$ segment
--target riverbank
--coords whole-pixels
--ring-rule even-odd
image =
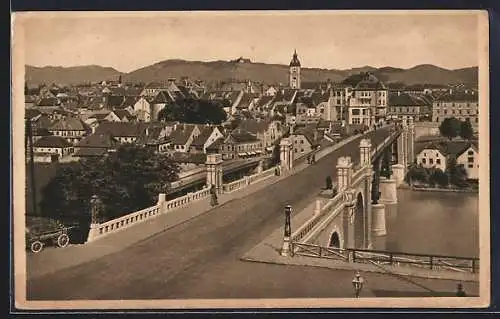
[[[424,186],[408,186],[407,189],[411,189],[412,191],[425,192],[435,192],[456,193],[465,193],[478,194],[480,190],[476,189],[472,189],[448,188],[440,188]]]

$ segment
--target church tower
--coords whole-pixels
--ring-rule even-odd
[[[291,61],[289,65],[289,84],[290,88],[295,89],[300,89],[301,78],[300,70],[301,72],[301,65],[297,55],[296,50],[295,50]]]

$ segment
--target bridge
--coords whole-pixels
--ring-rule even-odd
[[[315,164],[301,168],[293,167],[287,140],[283,141],[281,166],[282,176],[269,175],[266,186],[250,191],[243,197],[232,197],[216,208],[206,208],[207,212],[174,225],[167,231],[146,235],[139,242],[123,247],[129,232],[137,234],[144,230],[142,219],[159,223],[150,215],[179,216],[188,212],[189,201],[207,197],[206,187],[199,193],[192,193],[181,199],[176,199],[181,208],[172,210],[173,203],[160,196],[158,205],[139,213],[143,217],[130,216],[129,221],[138,220],[136,226],[103,237],[72,251],[68,249],[54,252],[54,256],[67,252],[67,258],[73,260],[97,253],[105,248],[111,250],[108,254],[65,267],[45,264],[55,261],[62,263],[63,257],[43,259],[43,252],[28,259],[28,269],[38,270],[45,266],[52,270],[38,276],[28,273],[27,298],[31,300],[121,299],[210,298],[293,298],[343,296],[343,285],[331,285],[332,277],[339,279],[352,276],[352,272],[337,272],[291,267],[284,267],[240,261],[241,255],[261,241],[262,237],[283,226],[283,207],[289,203],[296,210],[304,209],[315,198],[327,175],[337,182],[340,192],[325,205],[319,207],[313,218],[293,232],[290,249],[295,251],[300,243],[317,243],[321,246],[364,249],[369,247],[372,236],[383,233],[383,209],[376,207],[394,200],[393,190],[405,172],[404,162],[410,160],[410,148],[402,146],[410,145],[412,140],[411,127],[386,127],[353,138],[331,151],[325,151]],[[247,186],[234,190],[222,181],[222,161],[216,156],[209,156],[207,163],[207,184],[216,186],[222,197],[252,188],[248,175],[244,183],[236,182]],[[370,280],[372,286],[400,289],[403,284],[388,276]],[[392,162],[393,173],[390,178],[375,178],[377,169],[388,166],[387,155],[394,154]],[[379,180],[380,197],[371,196]],[[289,279],[300,277],[307,273],[309,280],[298,281]],[[104,225],[96,225],[95,234]]]

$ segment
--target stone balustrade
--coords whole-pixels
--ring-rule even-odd
[[[226,193],[230,193],[246,187],[247,186],[253,183],[262,181],[273,176],[275,176],[276,167],[272,167],[262,172],[254,174],[232,182],[231,183],[223,184],[223,192]]]
[[[202,190],[179,197],[169,201],[165,201],[165,195],[160,193],[158,203],[155,205],[123,216],[100,224],[92,225],[88,236],[87,242],[93,241],[113,233],[140,223],[158,216],[159,215],[172,211],[185,206],[193,202],[210,196],[210,188],[205,187]]]

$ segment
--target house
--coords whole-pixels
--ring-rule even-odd
[[[283,126],[280,121],[265,119],[261,119],[250,119],[242,120],[238,126],[235,131],[247,132],[252,134],[258,138],[262,143],[262,148],[271,148],[272,152],[272,147],[275,143],[278,140],[282,137],[284,133]]]
[[[479,156],[477,144],[475,142],[461,141],[445,141],[441,142],[433,142],[426,145],[417,154],[416,159],[417,165],[421,165],[425,168],[438,168],[444,171],[447,169],[448,162],[451,158],[455,158],[458,165],[462,165],[467,172],[470,179],[477,179],[479,171]]]
[[[191,144],[200,134],[200,130],[198,126],[193,124],[179,124],[175,128],[170,135],[171,143],[171,149],[177,152],[189,152]]]
[[[424,108],[426,104],[423,99],[417,97],[407,93],[402,93],[398,92],[396,93],[390,93],[389,97],[387,115],[388,119],[401,120],[404,124],[408,121],[419,121]]]
[[[106,133],[110,135],[115,139],[121,143],[135,143],[137,139],[141,136],[148,125],[147,123],[136,122],[102,122],[96,129],[94,134],[104,134]]]
[[[108,154],[117,150],[121,143],[108,133],[100,133],[98,134],[94,134],[87,136],[83,139],[80,142],[76,147],[75,157],[82,158],[100,157]]]
[[[103,113],[99,112],[100,113],[95,113],[90,117],[93,118],[94,118],[100,122],[104,121],[111,122],[121,122],[121,120],[116,114],[114,111],[110,111],[112,112],[107,112]]]
[[[191,150],[190,151],[194,153],[196,152],[207,153],[206,149],[212,144],[216,141],[225,137],[219,128],[215,126],[205,126],[201,128],[201,132],[193,141],[190,146]]]
[[[387,107],[388,91],[383,83],[371,73],[365,73],[361,75],[361,80],[356,85],[352,91],[351,96],[349,99],[348,114],[348,124],[362,124],[370,126],[385,120],[387,113]]]
[[[145,128],[142,133],[136,141],[136,144],[151,148],[160,153],[167,152],[169,148],[171,143],[171,139],[169,136],[169,132],[166,128],[161,122],[160,125],[151,125]]]
[[[473,127],[477,130],[479,118],[478,94],[475,90],[455,91],[449,90],[451,91],[440,96],[433,101],[432,112],[432,121],[439,124],[445,119],[450,117],[454,117],[462,121],[469,119]]]
[[[316,130],[314,126],[310,125],[305,127],[298,129],[290,135],[290,139],[292,143],[293,153],[293,158],[294,160],[302,157],[310,153],[318,147],[322,138],[322,134]]]
[[[479,180],[479,154],[478,147],[475,143],[470,143],[464,150],[458,153],[456,159],[457,165],[462,165],[466,171],[469,179]]]
[[[71,117],[67,117],[56,122],[48,129],[52,134],[56,136],[60,136],[66,139],[69,143],[76,144],[88,133],[90,132],[90,128],[85,125],[79,118]]]
[[[138,99],[135,103],[133,107],[133,111],[139,121],[146,122],[154,121],[158,120],[158,116],[160,111],[165,108],[168,103],[175,101],[168,93],[170,92],[163,90],[157,92],[155,96],[143,96]]]
[[[416,158],[417,165],[420,165],[425,168],[438,168],[445,171],[447,167],[447,155],[446,147],[443,145],[432,143],[423,148],[417,155]]]
[[[254,135],[247,132],[240,131],[236,131],[229,134],[225,139],[223,143],[221,151],[223,160],[232,160],[241,158],[245,158],[258,156],[263,153],[262,142]]]
[[[47,162],[49,156],[50,158],[50,162],[57,161],[64,157],[69,155],[74,152],[74,146],[64,138],[60,136],[55,136],[52,135],[48,136],[44,136],[39,139],[35,142],[33,146],[34,156],[34,160],[38,162]]]

